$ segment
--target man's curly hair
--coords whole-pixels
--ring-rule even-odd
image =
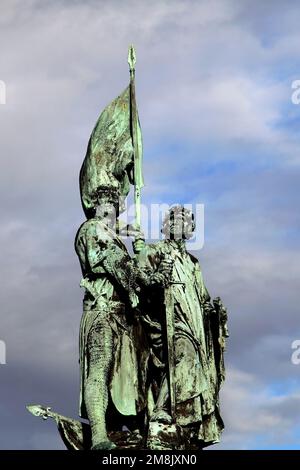
[[[93,217],[95,215],[97,206],[108,203],[112,204],[115,208],[117,214],[118,214],[124,211],[124,197],[121,196],[119,190],[113,187],[100,186],[93,192],[93,208],[90,212]]]

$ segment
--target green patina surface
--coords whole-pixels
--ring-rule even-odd
[[[80,326],[80,373],[81,377],[80,416],[89,420],[89,425],[62,416],[38,405],[28,408],[34,415],[54,418],[64,441],[69,449],[110,449],[116,447],[162,449],[199,449],[219,441],[223,426],[219,404],[219,391],[225,376],[224,359],[225,340],[227,336],[227,312],[219,298],[212,300],[205,286],[199,261],[187,251],[185,243],[192,235],[194,228],[193,214],[180,206],[173,207],[166,216],[163,225],[164,240],[154,244],[146,244],[140,231],[140,191],[143,185],[142,168],[142,139],[135,98],[134,77],[135,54],[132,47],[129,52],[130,84],[123,93],[106,107],[97,122],[90,138],[86,155],[80,173],[80,188],[82,204],[87,219],[78,230],[75,241],[75,249],[79,259],[82,272],[81,286],[84,290],[83,314]],[[131,184],[135,186],[136,220],[133,244],[135,256],[130,255],[118,232],[118,224],[115,218],[123,209],[119,200],[128,196]]]

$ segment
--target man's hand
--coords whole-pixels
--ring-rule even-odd
[[[128,236],[134,237],[135,238],[144,239],[144,234],[139,227],[137,227],[133,224],[128,224],[126,227]]]
[[[126,232],[127,236],[133,237],[135,240],[132,242],[133,246],[133,250],[135,254],[139,253],[144,249],[145,245],[145,240],[144,233],[138,228],[134,225],[130,224],[126,226]]]
[[[165,255],[162,259],[158,269],[158,273],[159,273],[163,276],[164,280],[164,286],[167,286],[171,281],[172,273],[173,269],[174,261],[170,255]]]
[[[141,238],[138,238],[134,240],[132,244],[133,246],[133,250],[135,254],[137,254],[141,252],[145,247],[145,240]]]
[[[130,237],[132,237],[138,239],[144,239],[144,233],[137,227],[133,224],[125,224],[120,221],[120,225],[119,230],[120,235],[124,235]]]

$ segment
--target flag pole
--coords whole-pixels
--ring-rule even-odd
[[[130,96],[131,132],[133,144],[134,154],[134,192],[135,214],[135,225],[138,230],[141,228],[141,189],[143,185],[142,170],[141,166],[142,152],[141,139],[138,133],[139,126],[137,110],[135,91],[135,70],[136,56],[134,47],[131,45],[128,52],[128,61],[130,73]]]

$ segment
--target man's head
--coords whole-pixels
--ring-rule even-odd
[[[172,206],[169,211],[166,215],[163,222],[162,231],[166,239],[179,240],[187,240],[191,238],[195,229],[194,215],[190,210],[180,205]]]
[[[123,199],[119,196],[118,192],[109,188],[100,188],[97,193],[95,200],[96,200],[95,207],[95,215],[102,220],[108,225],[115,227],[116,222],[118,218],[120,212],[120,208],[124,203]]]

